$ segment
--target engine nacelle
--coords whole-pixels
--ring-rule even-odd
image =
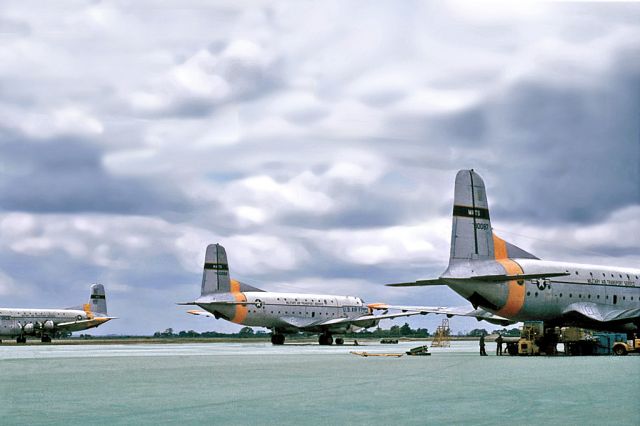
[[[45,331],[52,331],[55,329],[55,325],[53,321],[52,320],[48,320],[43,323],[42,328]]]
[[[32,323],[28,323],[23,326],[23,333],[29,335],[31,335],[35,333],[35,325]]]

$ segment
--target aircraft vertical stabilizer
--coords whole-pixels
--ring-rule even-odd
[[[481,177],[474,170],[462,170],[457,173],[455,181],[455,190],[453,212],[452,240],[451,245],[450,261],[465,260],[487,260],[495,258],[492,232],[485,186]]]
[[[102,284],[95,284],[91,286],[90,306],[91,312],[107,315],[107,310],[106,297],[104,287]]]
[[[231,288],[230,281],[227,257],[224,247],[219,244],[211,244],[207,246],[203,274],[201,293],[203,295],[214,293],[229,292]]]

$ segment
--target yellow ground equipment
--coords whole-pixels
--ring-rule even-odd
[[[525,322],[522,328],[521,337],[518,342],[518,355],[540,355],[540,349],[539,342],[543,334],[543,322]]]
[[[616,342],[613,346],[613,353],[616,355],[626,355],[629,353],[640,352],[640,338],[634,336],[634,338],[625,342]]]
[[[451,341],[450,335],[449,320],[448,318],[444,318],[441,325],[437,327],[436,332],[431,344],[431,347],[450,347],[450,339]]]

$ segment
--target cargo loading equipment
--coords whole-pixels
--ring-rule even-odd
[[[558,342],[564,345],[564,354],[571,356],[594,355],[623,355],[640,352],[640,338],[634,335],[629,341],[626,334],[622,333],[594,332],[587,330],[573,327],[557,328],[553,330],[543,330],[543,322],[534,321],[525,322],[521,330],[521,338],[503,338],[507,346],[506,352],[512,355],[556,355]]]

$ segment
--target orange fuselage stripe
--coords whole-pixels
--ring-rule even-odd
[[[236,302],[246,302],[246,297],[244,293],[240,292],[240,283],[236,280],[232,279],[230,282],[230,291],[234,298]],[[239,324],[243,324],[248,312],[247,306],[239,304],[235,306],[235,314],[231,321]]]
[[[523,308],[525,297],[525,284],[519,284],[516,280],[508,281],[508,292],[506,304],[497,312],[497,315],[509,318],[515,316]],[[523,274],[523,271],[519,264],[512,260],[507,258],[504,259],[496,258],[496,261],[502,265],[508,275],[512,275]]]

